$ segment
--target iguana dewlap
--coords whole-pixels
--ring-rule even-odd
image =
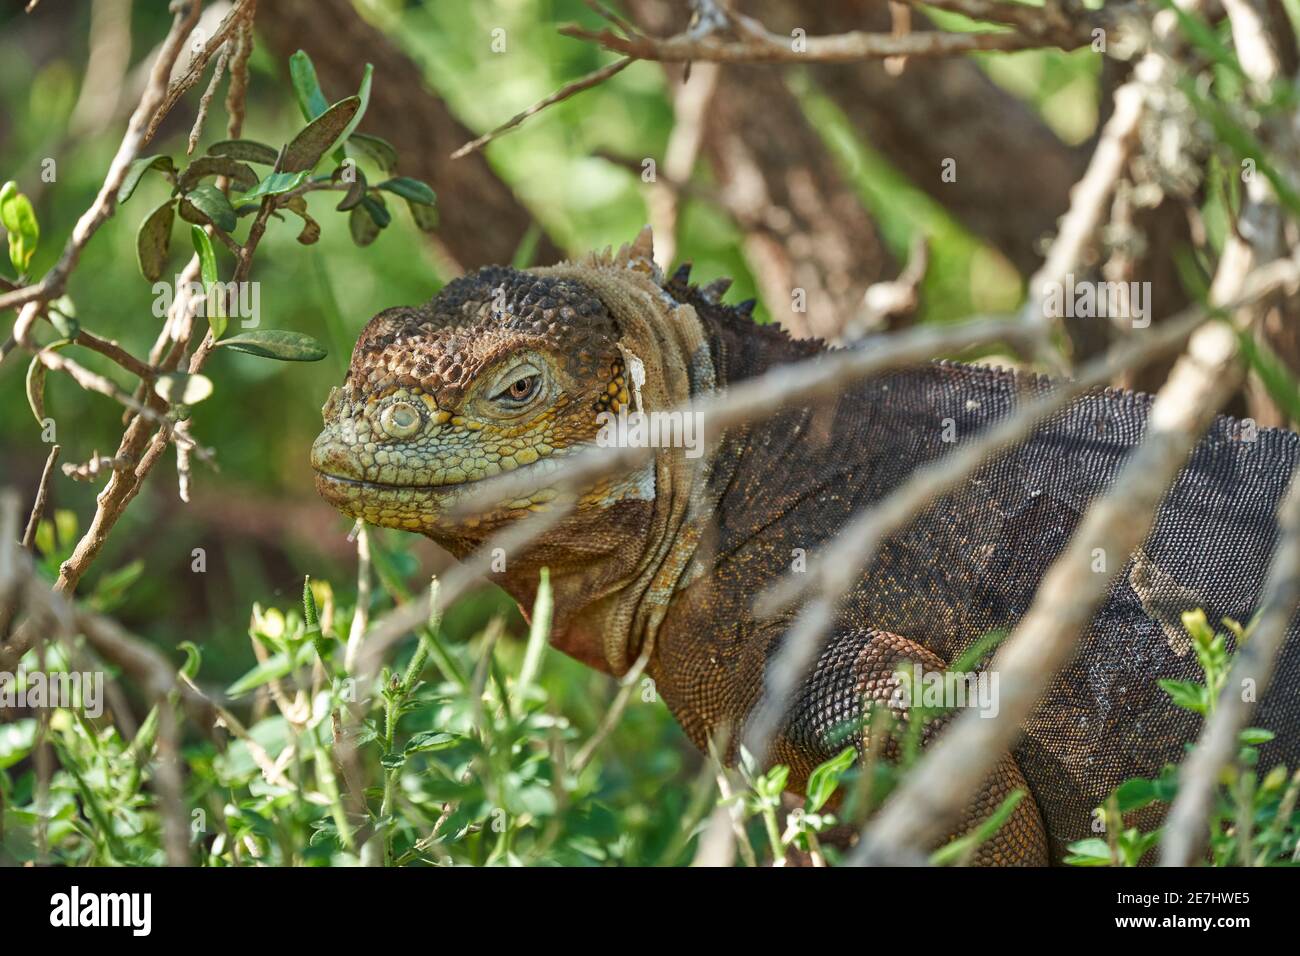
[[[748,308],[719,305],[722,286],[689,287],[684,270],[666,281],[651,262],[648,233],[619,253],[526,272],[496,266],[451,282],[425,307],[388,309],[371,319],[356,345],[347,379],[323,407],[326,426],[311,452],[319,492],[347,515],[428,535],[459,557],[555,498],[543,479],[560,458],[594,442],[605,417],[638,402],[649,413],[825,350],[749,320]],[[753,599],[835,535],[851,517],[1050,382],[1005,371],[944,363],[887,374],[860,383],[825,405],[789,409],[758,425],[707,436],[710,450],[695,461],[680,447],[664,448],[639,472],[603,482],[583,495],[576,508],[495,578],[528,609],[542,568],[549,567],[556,596],[554,644],[593,666],[618,675],[648,649],[648,672],[686,733],[701,747],[719,727],[741,728],[762,692],[764,671],[790,619],[759,620]],[[1091,810],[1129,776],[1153,776],[1195,737],[1200,719],[1173,706],[1155,681],[1201,677],[1177,625],[1180,612],[1203,606],[1210,618],[1250,619],[1277,534],[1275,510],[1300,453],[1299,436],[1218,418],[1166,498],[1151,538],[1114,583],[1070,666],[1055,679],[1013,755],[1006,755],[971,808],[968,824],[986,817],[1009,791],[1027,782],[1032,795],[976,859],[983,863],[1041,863],[1060,858],[1068,842],[1093,836]],[[911,661],[936,670],[992,629],[1015,625],[1091,499],[1106,489],[1143,430],[1149,397],[1109,390],[1088,394],[891,537],[861,581],[843,600],[834,625],[774,747],[773,758],[791,765],[793,786],[843,746],[841,730],[863,714],[867,699],[896,702],[894,672]],[[1262,751],[1265,764],[1300,759],[1300,645],[1294,623],[1272,685],[1253,722],[1278,734]],[[524,468],[537,475],[539,490],[471,519],[453,517],[451,507],[475,482]]]

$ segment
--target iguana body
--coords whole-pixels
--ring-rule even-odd
[[[594,441],[600,414],[631,403],[628,362],[645,364],[644,408],[658,411],[824,349],[751,322],[745,309],[719,305],[717,291],[663,278],[650,262],[648,234],[617,254],[525,273],[498,267],[452,282],[427,307],[381,312],[360,336],[346,385],[325,404],[326,427],[312,452],[321,493],[349,515],[426,534],[463,557],[504,526],[548,505],[548,464]],[[758,619],[753,599],[916,469],[1007,413],[1024,394],[1051,387],[1044,379],[974,366],[939,364],[883,375],[849,388],[835,402],[786,410],[762,423],[717,436],[699,468],[678,449],[661,449],[641,472],[601,484],[498,579],[527,608],[541,567],[549,566],[556,589],[555,644],[590,665],[618,674],[648,650],[648,672],[689,737],[700,747],[719,727],[741,728],[762,693],[765,671],[792,617]],[[1220,417],[1179,478],[1144,549],[1128,563],[1081,642],[1081,653],[1062,674],[973,804],[963,828],[987,816],[1010,790],[1028,783],[1032,797],[979,853],[977,863],[1039,863],[1059,859],[1069,842],[1091,836],[1091,810],[1129,776],[1153,776],[1195,737],[1199,719],[1173,706],[1155,680],[1200,678],[1178,614],[1196,608],[1245,622],[1252,613],[1277,532],[1274,511],[1300,454],[1297,435],[1272,429],[1244,435],[1237,422]],[[939,670],[989,630],[1014,625],[1091,499],[1105,489],[1142,433],[1147,397],[1106,390],[1086,396],[891,537],[859,584],[845,597],[816,665],[800,690],[771,756],[791,766],[793,787],[844,745],[837,732],[860,716],[868,698],[897,705],[895,671],[910,661]],[[1265,762],[1295,765],[1300,754],[1300,642],[1292,628],[1275,680],[1254,721],[1279,735],[1264,751]],[[477,481],[521,467],[537,474],[537,492],[469,521],[449,509]]]

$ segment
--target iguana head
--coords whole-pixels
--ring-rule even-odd
[[[377,525],[422,532],[462,558],[504,526],[548,507],[557,492],[546,481],[566,457],[595,443],[605,412],[617,412],[631,401],[627,363],[634,354],[646,372],[645,405],[666,409],[688,400],[709,358],[697,315],[665,293],[651,258],[648,232],[615,255],[594,255],[576,263],[524,272],[497,266],[451,282],[425,307],[385,309],[367,324],[355,347],[346,382],[332,391],[323,409],[325,427],[311,450],[318,492],[344,513]],[[574,510],[521,555],[506,555],[506,571],[497,578],[527,608],[542,565],[549,567],[557,593],[556,644],[581,659],[617,672],[625,667],[641,600],[666,575],[676,581],[692,477],[685,473],[681,449],[665,449],[639,471],[602,482],[581,495]],[[528,494],[475,514],[463,515],[456,505],[497,474],[525,471],[537,478]]]
[[[492,266],[452,282],[424,307],[388,309],[373,317],[359,337],[344,385],[332,391],[323,409],[325,428],[311,450],[319,493],[345,513],[379,525],[421,532],[436,538],[479,539],[499,525],[544,507],[555,495],[548,487],[469,519],[452,517],[449,509],[477,483],[505,472],[527,469],[542,478],[566,455],[595,440],[600,412],[616,410],[629,400],[617,325],[608,308],[592,291],[574,280],[538,275]]]

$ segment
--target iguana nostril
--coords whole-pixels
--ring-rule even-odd
[[[421,426],[422,420],[419,412],[412,404],[405,402],[397,402],[384,409],[380,418],[380,424],[385,433],[392,438],[399,439],[409,437],[417,432]]]

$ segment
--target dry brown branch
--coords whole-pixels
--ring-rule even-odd
[[[897,330],[899,323],[914,315],[920,304],[920,288],[929,267],[929,243],[927,237],[918,233],[912,244],[906,265],[895,279],[874,283],[865,290],[861,307],[857,314],[845,324],[841,338],[846,341],[852,341],[870,333]]]
[[[62,446],[55,444],[51,449],[43,470],[34,504],[29,516],[22,540],[22,546],[29,551],[34,547],[35,539],[39,524],[47,505],[50,481]]]
[[[143,138],[143,144],[147,144],[152,139],[163,120],[184,94],[198,83],[212,58],[225,47],[227,41],[236,29],[242,30],[246,20],[256,8],[253,0],[237,0],[234,6],[204,45],[203,49],[194,55],[185,74],[169,85],[156,112],[153,116]]]
[[[1017,50],[1053,45],[1012,32],[949,33],[934,31],[917,32],[899,36],[858,31],[826,36],[783,36],[765,31],[744,31],[739,40],[721,40],[708,35],[698,39],[689,32],[666,38],[639,36],[627,39],[607,30],[594,31],[575,25],[560,28],[561,34],[595,43],[607,50],[630,58],[672,62],[778,63],[842,62],[876,58],[948,56],[983,50]]]
[[[156,369],[141,361],[121,347],[117,342],[101,338],[82,329],[78,333],[74,343],[91,349],[110,359],[124,369],[147,383],[153,381],[157,375]]]
[[[62,471],[65,476],[78,481],[93,481],[102,473],[107,471],[128,472],[133,469],[136,461],[123,457],[110,458],[100,455],[96,449],[89,460],[81,464],[75,464],[67,463],[62,466]]]
[[[1051,288],[1067,285],[1069,275],[1083,264],[1088,245],[1094,240],[1105,220],[1111,197],[1132,155],[1146,101],[1145,80],[1139,78],[1119,88],[1114,96],[1114,111],[1103,129],[1095,152],[1084,176],[1071,192],[1071,207],[1061,221],[1059,231],[1042,266],[1029,281],[1029,294],[1024,309],[1025,321],[1035,321],[1048,326],[1053,324],[1044,306]]]
[[[1240,648],[1212,714],[1201,730],[1196,746],[1180,767],[1178,792],[1169,812],[1161,842],[1160,859],[1161,866],[1191,866],[1202,852],[1209,834],[1206,823],[1222,768],[1231,761],[1238,746],[1240,732],[1246,728],[1256,700],[1262,697],[1269,686],[1278,655],[1300,598],[1300,474],[1296,474],[1278,512],[1281,537],[1264,586],[1259,610],[1250,630],[1250,639]],[[1246,686],[1252,688],[1253,694],[1244,693]]]
[[[1013,28],[1024,36],[1041,38],[1058,37],[1062,46],[1072,41],[1081,43],[1081,34],[1087,33],[1090,27],[1081,28],[1054,0],[1049,0],[1041,6],[995,0],[903,0],[914,6],[928,7],[960,14],[974,20],[990,22]]]
[[[173,23],[150,73],[148,84],[128,124],[127,130],[112,161],[104,182],[92,205],[77,222],[58,261],[38,283],[0,295],[0,311],[36,301],[47,302],[63,294],[68,277],[76,265],[86,244],[99,228],[115,212],[117,192],[131,164],[146,141],[144,132],[147,124],[158,112],[163,101],[168,77],[199,11],[199,3],[185,5],[175,13]],[[22,343],[23,336],[15,336]]]
[[[562,87],[558,90],[527,108],[491,131],[463,145],[451,154],[451,159],[458,159],[478,150],[518,126],[528,118],[556,103],[560,102],[597,85],[620,72],[633,62],[633,58],[625,58],[616,61]]]
[[[230,59],[230,49],[227,45],[222,48],[208,86],[201,97],[196,117],[187,141],[187,156],[192,155],[197,145],[206,121],[211,102],[223,77]],[[241,28],[235,43],[241,42],[244,34]]]
[[[656,238],[656,260],[666,269],[676,258],[677,228],[681,191],[676,184],[689,183],[701,147],[708,110],[717,84],[720,68],[714,64],[706,64],[694,71],[694,83],[680,83],[671,91],[674,121],[665,152],[661,170],[657,170],[647,202],[651,226]]]

